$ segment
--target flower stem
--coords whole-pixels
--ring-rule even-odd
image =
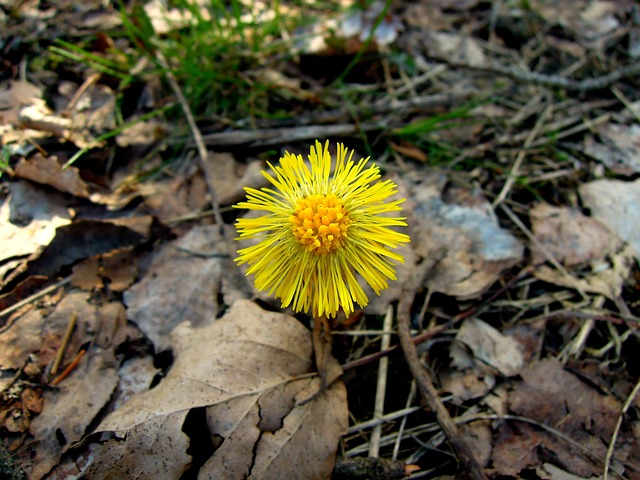
[[[316,366],[321,379],[320,392],[324,391],[327,386],[328,362],[331,356],[331,332],[329,322],[326,315],[322,315],[318,317],[315,317],[313,323],[312,342]]]

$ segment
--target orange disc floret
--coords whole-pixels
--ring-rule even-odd
[[[311,195],[297,201],[294,213],[290,218],[292,231],[297,241],[310,251],[318,255],[327,254],[339,248],[347,237],[347,231],[350,225],[349,214],[345,211],[343,203],[334,195]]]

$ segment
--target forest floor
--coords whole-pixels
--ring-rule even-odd
[[[576,0],[572,2],[451,0],[341,3],[176,0],[140,2],[0,1],[0,473],[0,478],[257,478],[415,478],[640,479],[640,9],[635,1]],[[307,156],[315,140],[345,143],[357,158],[369,157],[398,188],[411,243],[398,249],[405,262],[396,266],[397,279],[378,296],[368,289],[369,305],[332,325],[333,356],[325,366],[328,388],[321,388],[312,350],[311,317],[285,310],[236,265],[235,220],[246,213],[232,206],[245,198],[244,187],[266,187],[262,172],[288,152]],[[399,345],[403,328],[409,330],[416,348]]]

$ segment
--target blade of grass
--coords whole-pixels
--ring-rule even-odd
[[[63,170],[69,167],[83,155],[100,144],[100,143],[121,133],[128,128],[141,122],[155,117],[174,107],[173,103],[140,116],[134,120],[121,125],[115,129],[108,132],[96,138],[92,144],[84,147],[74,154],[62,167]]]

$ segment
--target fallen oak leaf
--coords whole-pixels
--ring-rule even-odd
[[[328,389],[305,404],[300,404],[318,390],[319,377],[312,373],[311,341],[309,332],[293,317],[264,311],[250,301],[237,301],[221,319],[196,330],[184,322],[172,332],[176,361],[164,380],[152,390],[136,396],[121,408],[108,416],[97,428],[96,433],[111,432],[113,438],[96,450],[94,463],[89,470],[89,476],[98,477],[104,472],[140,475],[146,472],[149,454],[158,454],[134,448],[142,440],[157,443],[168,439],[172,441],[171,470],[163,478],[179,478],[189,463],[186,441],[182,428],[186,414],[193,408],[206,407],[207,429],[216,449],[200,471],[199,478],[328,478],[333,468],[338,439],[347,429],[346,391],[341,381],[334,381]],[[333,381],[342,372],[334,360],[331,371]]]

